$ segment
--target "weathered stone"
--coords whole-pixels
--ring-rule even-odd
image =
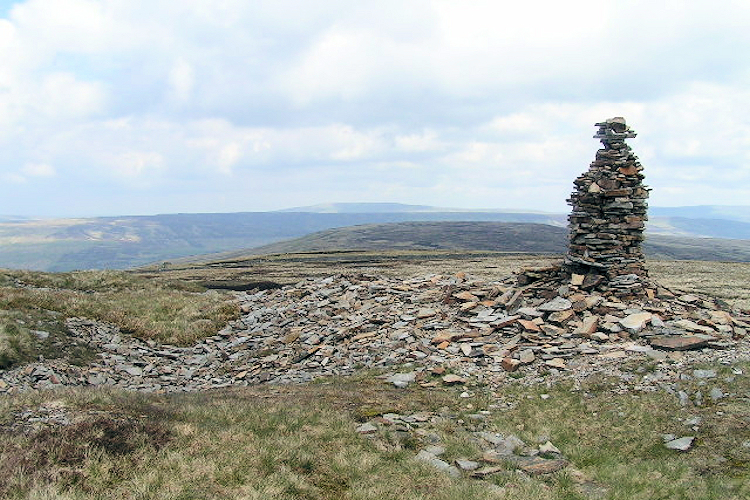
[[[400,373],[394,374],[388,377],[387,381],[391,383],[398,388],[404,388],[416,380],[416,373],[411,372],[409,373]]]
[[[599,322],[599,316],[588,316],[583,319],[581,326],[574,331],[574,334],[581,336],[589,336],[596,332]]]
[[[628,315],[619,321],[620,325],[628,332],[632,334],[636,334],[640,332],[646,325],[651,318],[652,314],[648,312],[641,312]]]
[[[572,305],[571,301],[565,298],[561,297],[557,297],[552,300],[541,305],[537,308],[541,311],[548,312],[556,312],[565,310],[570,309]]]
[[[571,309],[566,310],[557,312],[553,312],[547,319],[551,322],[559,324],[562,324],[566,322],[570,319],[575,316],[575,312]]]
[[[427,463],[433,467],[454,477],[460,477],[460,471],[456,468],[452,466],[448,463],[438,458],[434,455],[422,449],[415,457],[416,460],[422,461]]]
[[[416,314],[417,318],[422,319],[434,316],[438,313],[435,309],[427,308],[422,308]]]
[[[475,471],[480,467],[480,463],[473,461],[465,459],[456,459],[454,462],[458,469],[465,471]]]
[[[708,343],[708,339],[699,337],[692,335],[685,335],[683,336],[657,336],[649,338],[649,342],[652,347],[672,351],[678,351],[696,349],[704,347]]]
[[[689,320],[685,319],[670,322],[670,326],[692,332],[697,332],[712,335],[716,333],[714,329],[707,326],[701,325]]]
[[[521,448],[525,446],[525,443],[515,435],[510,435],[500,440],[500,441],[495,444],[495,450],[498,454],[507,456],[508,455],[512,455],[516,450]]]
[[[483,467],[479,469],[473,471],[472,476],[476,478],[482,478],[502,472],[506,470],[506,468],[501,466],[491,466],[489,467]]]
[[[533,351],[529,349],[525,349],[519,353],[519,359],[520,363],[525,365],[533,363],[535,359],[535,356]],[[507,371],[511,371],[513,370],[509,370]]]
[[[545,361],[545,364],[550,367],[560,369],[566,369],[567,367],[566,363],[565,362],[562,358],[555,358]]]
[[[521,363],[521,361],[508,357],[502,359],[501,365],[506,372],[512,372],[516,371]]]
[[[710,396],[713,401],[717,401],[725,397],[725,395],[719,388],[715,387],[713,387],[709,393],[709,398]]]
[[[378,428],[374,425],[368,422],[363,424],[362,424],[356,428],[356,432],[362,434],[371,434],[377,432]]]
[[[518,323],[526,330],[532,332],[541,332],[540,328],[537,324],[530,320],[518,319]]]
[[[665,443],[666,448],[675,450],[680,451],[686,451],[690,449],[695,438],[692,436],[688,436],[675,439],[671,440]]]
[[[443,384],[444,383],[448,385],[463,384],[467,381],[463,377],[453,374],[447,374],[442,377]]]
[[[691,304],[698,302],[700,300],[697,296],[690,294],[685,294],[678,297],[678,300]]]
[[[556,447],[549,441],[546,441],[545,443],[539,446],[539,452],[542,453],[550,453],[561,454],[561,451]]]
[[[465,301],[474,302],[478,302],[479,298],[475,295],[467,291],[463,291],[455,294],[453,296],[458,299]]]

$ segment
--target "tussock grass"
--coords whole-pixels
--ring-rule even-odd
[[[604,498],[621,499],[683,498],[688,499],[742,499],[750,497],[750,450],[745,443],[750,442],[750,406],[746,397],[750,389],[749,364],[740,364],[745,376],[726,379],[720,375],[712,384],[735,396],[707,404],[701,407],[680,407],[676,396],[663,391],[617,394],[620,380],[603,378],[586,381],[578,389],[569,384],[528,388],[515,387],[505,393],[506,398],[517,401],[515,409],[495,415],[493,422],[499,428],[514,429],[527,443],[549,438],[598,489],[608,491]],[[663,447],[662,434],[697,436],[693,448],[687,452],[677,452]],[[703,421],[697,431],[681,422],[691,416],[701,416]],[[681,387],[691,393],[700,388],[700,381],[682,382]],[[730,374],[728,366],[722,371],[722,375]],[[551,396],[546,400],[541,398],[542,393]]]
[[[732,306],[750,311],[750,263],[723,262],[685,261],[649,261],[648,265],[651,275],[664,285],[688,292],[695,291],[707,294],[723,300]]]
[[[445,403],[447,398],[427,391],[397,391],[376,383],[337,381],[336,385],[318,384],[274,389],[270,387],[175,396],[141,396],[101,390],[81,390],[23,396],[0,407],[0,419],[8,420],[18,408],[35,407],[51,396],[62,402],[71,414],[93,412],[100,416],[69,426],[30,435],[5,433],[0,454],[0,469],[5,470],[5,498],[54,498],[57,493],[73,498],[174,499],[200,498],[305,499],[443,499],[448,500],[497,498],[487,484],[453,479],[412,458],[415,452],[389,442],[362,437],[355,432],[356,422],[352,409],[365,402],[361,393],[372,398],[374,403],[403,411],[417,411],[430,401]],[[36,453],[35,436],[44,436],[42,442],[55,444],[45,460]],[[102,413],[113,415],[112,421],[128,423],[104,427]],[[392,395],[396,403],[387,405]]]
[[[24,328],[8,318],[8,313],[4,311],[0,311],[0,369],[5,369],[17,363],[31,359],[34,341],[31,334],[28,329]]]
[[[17,310],[7,309],[0,304],[0,369],[7,369],[15,365],[36,360],[40,357],[47,359],[63,358],[68,362],[75,365],[82,365],[86,364],[95,358],[96,354],[87,343],[70,341],[69,333],[62,321],[62,315],[54,311],[33,308],[29,309],[27,303],[24,310]],[[0,288],[0,296],[2,296],[2,288]]]
[[[80,316],[116,324],[124,331],[143,339],[151,339],[159,342],[181,345],[189,345],[200,339],[214,334],[231,320],[239,316],[239,307],[217,292],[201,293],[189,290],[190,286],[175,285],[142,278],[122,272],[108,271],[92,271],[54,274],[23,271],[4,271],[0,274],[7,285],[0,287],[0,309],[22,311],[56,311],[68,317]]]
[[[586,381],[578,388],[565,384],[527,388],[511,385],[495,396],[477,390],[474,399],[459,398],[457,389],[395,389],[376,379],[361,376],[299,386],[263,386],[185,395],[142,395],[100,389],[34,393],[0,400],[0,463],[7,498],[244,499],[509,499],[744,499],[750,494],[750,452],[740,444],[750,438],[746,425],[750,415],[746,399],[739,397],[697,408],[681,408],[665,392],[616,394],[617,381],[604,378]],[[404,440],[391,439],[386,430],[368,438],[356,434],[355,427],[375,411],[402,413],[429,411],[453,417],[431,427],[447,449],[445,459],[476,458],[480,450],[459,420],[481,408],[491,408],[502,399],[513,404],[510,408],[492,411],[485,430],[520,436],[528,445],[550,439],[572,463],[569,468],[547,476],[530,477],[509,468],[484,481],[450,477],[412,458],[417,450]],[[32,408],[53,399],[72,415],[83,415],[74,425],[28,435],[1,430],[19,409]],[[683,453],[665,449],[660,438],[663,433],[698,436],[694,448]],[[746,395],[750,385],[746,375],[727,383],[722,372],[714,382],[727,392]],[[700,414],[705,420],[698,432],[688,430],[678,418]],[[53,451],[41,459],[35,435]],[[699,381],[688,381],[687,391],[699,387]],[[18,467],[21,458],[35,467]]]

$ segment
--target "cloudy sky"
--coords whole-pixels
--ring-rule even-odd
[[[329,202],[395,202],[469,208],[518,208],[565,212],[573,179],[588,167],[597,149],[594,122],[623,115],[639,136],[629,142],[645,167],[653,207],[707,204],[750,205],[750,2],[743,0],[504,1],[338,0],[33,0],[0,2],[0,215],[78,216],[199,212],[259,211]]]

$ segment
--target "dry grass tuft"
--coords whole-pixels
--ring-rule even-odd
[[[97,480],[92,475],[99,464],[108,464],[108,481],[122,481],[128,478],[132,470],[146,460],[147,455],[157,452],[172,440],[172,433],[164,419],[165,414],[161,412],[151,415],[140,415],[125,414],[113,411],[87,413],[79,411],[76,419],[69,424],[48,426],[25,434],[5,429],[0,432],[0,498],[21,498],[41,485],[45,485],[41,490],[48,491],[48,486],[54,486],[58,492],[71,488],[83,492],[94,492]],[[137,403],[130,410],[141,408]]]
[[[0,309],[26,311],[56,311],[68,317],[80,316],[116,324],[124,331],[143,339],[152,339],[160,342],[181,345],[190,345],[200,339],[214,334],[229,321],[238,317],[240,309],[224,295],[214,292],[201,293],[187,290],[191,286],[169,285],[120,272],[108,271],[92,271],[60,274],[5,271],[5,282],[13,281],[13,286],[0,286]]]
[[[36,437],[5,433],[0,457],[7,498],[97,498],[148,499],[223,498],[344,500],[396,498],[405,500],[524,499],[533,500],[605,498],[618,499],[682,498],[715,500],[747,498],[750,493],[750,452],[739,444],[750,440],[750,409],[741,397],[687,409],[677,407],[676,397],[660,392],[618,392],[620,379],[592,378],[579,386],[563,385],[524,387],[517,383],[494,395],[474,387],[475,397],[464,400],[455,389],[392,388],[370,374],[352,378],[336,378],[309,385],[261,386],[192,394],[161,396],[97,390],[47,392],[0,399],[0,420],[6,419],[20,406],[30,408],[54,397],[76,411],[99,414],[71,427],[39,432]],[[466,414],[486,408],[492,410],[484,430],[517,435],[530,445],[549,438],[571,462],[571,468],[546,476],[530,477],[509,468],[484,481],[450,477],[412,458],[425,442],[394,439],[384,428],[372,437],[359,436],[354,430],[358,423],[379,413],[428,411],[453,416],[432,426],[447,450],[444,459],[477,458],[480,451],[466,427]],[[694,414],[704,418],[692,451],[681,453],[665,449],[660,435],[694,433],[678,420]],[[731,383],[725,380],[732,367],[725,368],[714,381],[725,391],[745,395],[750,388],[750,376],[736,376]],[[680,382],[688,392],[697,389],[698,380]],[[512,404],[501,411],[492,408],[500,402]],[[632,367],[636,378],[647,374]],[[750,365],[735,366],[747,373]]]

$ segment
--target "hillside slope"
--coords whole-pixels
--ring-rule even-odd
[[[40,220],[6,217],[0,221],[0,268],[64,271],[76,269],[123,269],[160,261],[251,248],[300,237],[324,230],[358,225],[411,222],[494,222],[543,224],[564,228],[567,222],[565,214],[556,214],[512,211],[473,211],[409,205],[363,203],[359,204],[334,204],[299,208],[294,211],[233,213],[179,214],[72,219]],[[703,219],[653,215],[648,224],[648,234],[688,237],[704,237],[750,239],[750,224],[737,219]],[[427,239],[415,236],[417,248],[431,248],[456,247],[455,243],[436,243],[429,240],[434,234]],[[691,211],[685,208],[674,213],[707,214],[705,210]],[[471,234],[472,239],[490,244],[477,234]],[[742,251],[743,243],[731,244]],[[657,214],[671,212],[653,208]],[[516,247],[513,251],[535,251]],[[721,258],[732,258],[725,251]],[[727,245],[719,243],[719,248],[726,249]],[[676,241],[670,244],[684,245]]]
[[[563,254],[567,245],[567,232],[565,228],[541,224],[504,223],[498,222],[408,222],[391,224],[375,224],[326,230],[300,238],[268,245],[243,252],[233,252],[226,257],[236,257],[250,253],[261,254],[312,252],[339,250],[382,250],[393,249],[416,250],[486,250],[506,252],[550,253]],[[736,262],[750,262],[750,241],[709,238],[695,238],[654,235],[649,235],[644,245],[646,256],[653,259],[704,260]]]
[[[430,221],[498,221],[531,222],[564,225],[565,218],[554,214],[429,212],[343,213],[277,212],[249,212],[245,213],[187,214],[79,219],[37,220],[0,222],[0,268],[9,268],[54,271],[66,271],[76,269],[122,269],[146,264],[152,262],[253,247],[302,236],[321,230],[355,225],[419,220]]]

